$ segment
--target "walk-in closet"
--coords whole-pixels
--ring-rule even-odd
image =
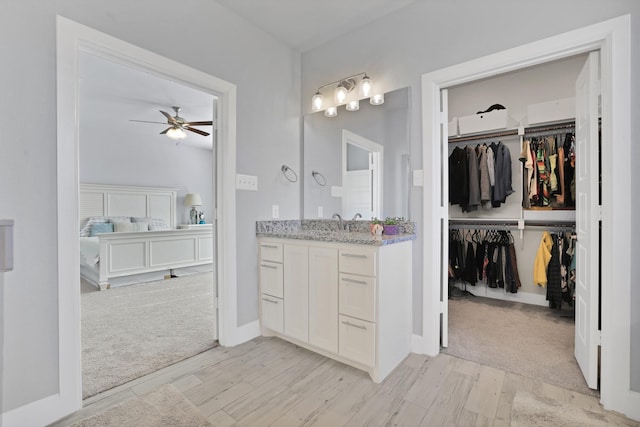
[[[594,139],[596,158],[580,158],[578,154],[585,152],[585,144],[577,148],[576,127],[586,125],[579,114],[584,108],[580,82],[585,73],[598,74],[598,57],[597,53],[578,55],[449,88],[446,92],[448,107],[448,151],[443,150],[444,178],[448,184],[442,188],[448,198],[448,240],[444,242],[443,279],[448,281],[448,333],[443,341],[443,351],[456,356],[567,387],[580,392],[595,394],[594,383],[588,384],[575,358],[576,310],[577,279],[589,276],[588,257],[583,257],[580,268],[576,268],[577,257],[599,251],[597,239],[584,238],[589,252],[579,248],[576,222],[583,223],[589,219],[580,216],[588,212],[578,191],[585,188],[585,176],[598,183],[599,138]],[[588,189],[598,205],[602,195],[599,186]],[[597,116],[597,103],[587,113]],[[589,277],[590,281],[598,287],[598,277]]]

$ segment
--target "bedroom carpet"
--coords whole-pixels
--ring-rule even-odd
[[[86,419],[72,425],[72,427],[154,427],[161,426],[184,427],[204,427],[212,425],[193,404],[186,399],[172,384],[166,384],[149,393],[126,401],[118,405],[104,410]]]
[[[82,322],[82,353],[83,399],[94,395],[202,352],[215,346],[214,336],[213,273],[202,273],[158,281],[121,287],[103,291],[83,292],[81,296]]]
[[[564,311],[558,311],[539,306],[480,297],[468,297],[449,300],[449,346],[441,351],[454,356],[483,364],[559,386],[588,395],[597,395],[597,392],[588,388],[574,356],[574,318]]]

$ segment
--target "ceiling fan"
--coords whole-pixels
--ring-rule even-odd
[[[130,121],[150,123],[167,124],[170,126],[166,129],[159,133],[161,134],[165,134],[169,137],[176,140],[183,139],[186,137],[185,129],[203,136],[209,136],[210,133],[195,128],[192,126],[212,126],[213,122],[211,121],[187,121],[178,115],[182,107],[174,106],[172,107],[175,112],[175,117],[165,111],[159,110],[159,112],[165,116],[167,120],[166,122],[160,122],[140,120],[130,120]]]

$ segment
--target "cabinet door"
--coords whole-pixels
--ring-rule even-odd
[[[338,346],[338,249],[309,247],[309,343],[330,352],[337,353]]]
[[[346,315],[375,323],[375,315],[376,279],[371,277],[359,276],[341,273],[339,285],[339,310],[340,314]]]
[[[280,298],[283,298],[283,268],[282,264],[261,260],[259,266],[260,278],[261,292],[273,296]]]
[[[282,333],[283,331],[283,299],[277,298],[262,293],[261,300],[261,310],[262,326],[277,332]]]
[[[375,324],[346,316],[340,316],[340,355],[368,366],[375,366]]]
[[[309,339],[308,329],[309,299],[309,274],[308,247],[295,245],[284,245],[284,252],[284,334],[307,343]]]

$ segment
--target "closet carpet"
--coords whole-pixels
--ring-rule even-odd
[[[85,283],[81,297],[82,359],[83,398],[89,397],[202,352],[215,346],[214,336],[213,273],[201,273],[170,279],[115,288],[104,291],[88,291]]]
[[[597,395],[596,391],[589,389],[574,357],[574,322],[570,312],[554,310],[545,307],[481,297],[468,296],[462,298],[449,300],[449,347],[442,349],[444,353],[559,386],[585,394]]]

